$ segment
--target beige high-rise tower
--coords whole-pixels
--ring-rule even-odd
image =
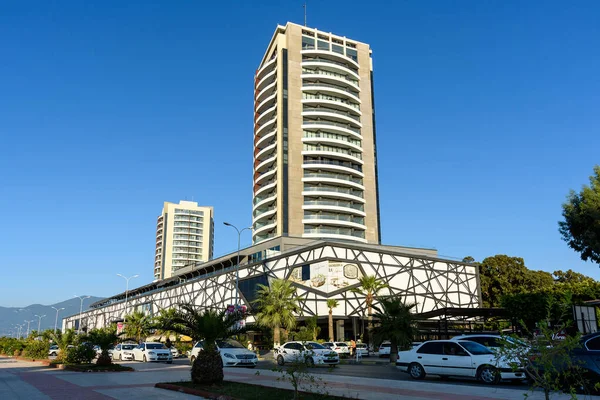
[[[258,243],[276,236],[293,236],[309,238],[331,238],[373,243],[380,243],[379,210],[375,137],[375,123],[371,51],[369,45],[325,32],[288,22],[287,26],[278,26],[256,73],[255,80],[253,221],[253,242]]]
[[[205,262],[212,259],[214,243],[213,236],[214,228],[213,213],[213,207],[198,206],[197,202],[181,201],[179,204],[169,202],[165,202],[162,212],[157,221],[156,248],[155,255],[154,276],[155,280],[165,279],[173,276],[178,269],[191,265],[197,262]]]

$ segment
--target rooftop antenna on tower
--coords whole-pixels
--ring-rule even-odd
[[[306,28],[307,24],[307,5],[305,1],[303,5],[304,11],[304,25]]]

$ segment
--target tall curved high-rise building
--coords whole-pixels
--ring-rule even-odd
[[[258,243],[277,236],[290,236],[310,238],[330,238],[371,243],[380,243],[380,235],[372,61],[369,45],[325,32],[288,22],[286,26],[278,26],[255,75],[254,116],[253,233],[253,242]]]

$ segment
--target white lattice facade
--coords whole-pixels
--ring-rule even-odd
[[[364,297],[350,290],[359,287],[360,276],[374,275],[389,286],[378,295],[400,295],[408,302],[415,302],[419,313],[447,307],[475,308],[480,306],[479,276],[476,266],[431,256],[436,251],[406,251],[398,247],[324,241],[318,241],[279,252],[275,250],[254,252],[256,246],[244,250],[239,275],[239,282],[241,303],[250,307],[257,284],[266,284],[273,279],[289,279],[297,289],[302,312],[299,316],[328,315],[327,299],[337,299],[340,305],[333,312],[335,319],[364,318],[366,313]],[[223,309],[236,300],[235,263],[230,262],[231,255],[205,264],[199,269],[171,279],[129,291],[129,311],[139,309],[154,314],[165,308],[177,307],[178,303],[193,303],[200,307]],[[96,304],[82,315],[83,328],[91,329],[104,326],[123,318],[125,309],[124,294],[119,294]],[[77,326],[78,314],[63,319],[63,329]],[[247,322],[252,323],[254,318],[250,316]]]

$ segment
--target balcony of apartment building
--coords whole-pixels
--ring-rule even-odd
[[[303,224],[307,225],[316,224],[338,227],[346,227],[361,230],[366,230],[365,221],[365,217],[339,212],[334,212],[321,210],[317,211],[311,210],[305,210],[303,217]]]
[[[338,186],[330,184],[320,183],[304,183],[302,195],[306,197],[324,197],[332,199],[338,199],[347,200],[359,203],[364,203],[364,192],[365,191],[349,187]]]
[[[320,224],[315,221],[314,223],[304,224],[304,230],[303,237],[308,238],[328,238],[359,241],[367,244],[365,237],[365,230],[345,227],[338,227],[325,224]]]
[[[328,183],[337,186],[343,186],[352,187],[359,190],[364,190],[363,179],[349,174],[336,172],[325,170],[313,170],[305,169],[303,172],[302,182],[314,184],[323,183]]]
[[[351,148],[345,148],[338,145],[333,145],[317,143],[303,143],[302,156],[317,158],[320,157],[326,157],[331,160],[336,160],[344,162],[349,162],[354,165],[363,165],[362,156],[362,152],[356,150]]]
[[[304,156],[302,168],[305,170],[322,170],[346,173],[359,177],[364,177],[362,170],[362,164],[330,157],[328,156]]]
[[[364,206],[364,202],[342,199],[334,199],[327,196],[316,196],[312,194],[306,197],[305,195],[302,210],[315,212],[318,211],[342,213],[365,217]]]
[[[255,78],[255,90],[258,92],[268,86],[272,84],[276,80],[277,66],[277,62],[275,57],[263,65],[257,72]]]
[[[325,68],[345,75],[349,75],[358,80],[359,79],[358,72],[360,67],[357,61],[357,55],[356,50],[344,48],[343,44],[336,43],[332,43],[328,40],[323,40],[318,38],[302,36],[302,63],[303,67],[316,67]]]

